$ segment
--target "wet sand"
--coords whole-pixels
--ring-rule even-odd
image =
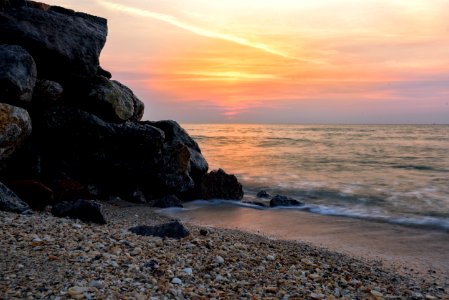
[[[435,281],[444,286],[449,286],[449,232],[408,227],[404,226],[342,217],[326,216],[300,211],[284,209],[267,210],[242,207],[233,205],[203,206],[197,209],[188,209],[198,205],[192,204],[187,204],[187,210],[163,210],[162,213],[174,217],[199,225],[241,230],[264,235],[276,239],[300,241],[341,253],[357,258],[376,261],[383,267],[397,273],[414,277],[420,280]]]

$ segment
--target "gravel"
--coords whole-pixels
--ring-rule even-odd
[[[143,225],[152,226],[170,221],[155,213],[153,209],[142,206],[130,206],[121,204],[103,204],[103,209],[108,225],[85,224],[76,220],[57,218],[45,212],[28,215],[0,212],[0,298],[9,299],[184,299],[411,299],[419,296],[423,299],[447,299],[447,286],[439,286],[430,281],[409,278],[383,270],[377,262],[363,261],[301,243],[275,240],[261,236],[233,230],[206,228],[185,224],[191,234],[183,239],[163,239],[151,236],[139,236],[127,231],[132,226]]]

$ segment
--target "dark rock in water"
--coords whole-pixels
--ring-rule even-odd
[[[155,236],[165,238],[173,238],[178,239],[186,237],[190,234],[188,230],[178,221],[172,221],[172,222],[160,225],[154,226],[139,226],[131,228],[128,230],[138,235],[149,236]]]
[[[92,76],[97,74],[99,65],[99,55],[105,43],[107,34],[107,23],[106,19],[101,18],[59,7],[38,5],[31,4],[29,7],[25,6],[0,12],[0,43],[20,45],[28,51],[34,58],[40,76],[52,80],[64,79],[67,83],[70,78]]]
[[[205,175],[202,179],[200,190],[200,196],[204,199],[222,199],[241,200],[243,197],[243,190],[242,186],[238,181],[235,175],[229,175],[225,173],[222,169],[212,171]]]
[[[5,211],[20,213],[23,213],[31,210],[27,203],[23,201],[12,191],[2,183],[0,181],[0,210]]]
[[[33,97],[33,102],[46,103],[54,103],[62,99],[63,93],[63,87],[57,82],[43,79],[39,79],[36,83],[34,90]]]
[[[269,193],[268,193],[264,190],[262,190],[258,192],[256,196],[259,198],[269,198],[271,197]]]
[[[285,196],[279,195],[275,195],[270,201],[270,207],[285,206],[299,206],[303,205],[303,203],[295,199]]]
[[[12,45],[0,45],[0,102],[3,102],[19,106],[27,106],[30,104],[32,97],[33,89],[35,85],[37,72],[35,63],[32,56],[20,46]],[[0,40],[2,36],[0,32]]]
[[[183,206],[179,198],[174,195],[167,195],[169,196],[165,196],[156,200],[153,206],[156,207],[162,208],[177,207],[183,207]]]
[[[53,204],[54,194],[52,190],[41,182],[33,180],[18,180],[10,183],[10,188],[24,201],[30,206],[33,210],[40,211],[44,210],[46,206]]]
[[[117,81],[107,79],[106,77],[98,76],[93,82],[87,98],[85,102],[86,110],[98,116],[108,122],[115,122],[120,123],[129,120],[138,121],[143,117],[144,105],[134,94],[129,88]]]
[[[30,134],[32,129],[30,116],[26,110],[21,108],[9,105],[4,103],[0,103],[0,170],[2,169],[7,159],[15,152],[19,149]]]
[[[63,202],[58,204],[53,207],[51,211],[54,216],[59,217],[67,217],[80,220],[86,222],[91,222],[99,224],[106,224],[106,220],[101,212],[101,206],[94,201],[84,200],[81,199],[74,202]]]

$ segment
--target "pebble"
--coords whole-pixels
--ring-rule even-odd
[[[216,256],[215,258],[215,262],[218,264],[223,264],[224,262],[224,258],[220,256]]]
[[[174,277],[171,281],[171,283],[175,284],[180,285],[182,284],[182,280],[176,277]]]
[[[383,297],[383,294],[375,290],[372,290],[370,291],[371,295],[372,295],[377,298]]]
[[[193,271],[192,268],[185,268],[181,271],[184,273],[188,275],[192,275]]]
[[[129,253],[133,256],[136,256],[142,253],[142,249],[140,247],[136,247],[136,249],[135,247],[131,253]]]
[[[73,286],[75,287],[70,287],[67,292],[68,295],[70,296],[74,296],[78,295],[83,294],[83,293],[88,291],[89,290],[85,287]]]
[[[275,256],[273,255],[267,255],[266,259],[269,261],[274,261],[275,260]]]
[[[319,300],[324,299],[325,296],[322,294],[315,293],[311,293],[310,296],[311,299],[314,300]]]

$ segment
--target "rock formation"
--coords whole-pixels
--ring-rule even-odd
[[[212,198],[240,199],[243,193],[236,178],[222,172],[207,174],[208,166],[197,143],[174,121],[141,121],[145,106],[130,89],[116,80],[111,80],[111,74],[99,66],[99,57],[107,36],[107,20],[68,9],[36,2],[35,1],[0,1],[0,179],[34,208],[42,210],[44,205],[80,199],[109,199],[117,196],[130,201],[155,203],[159,206],[181,205],[172,199]],[[52,193],[47,202],[34,203],[29,195],[36,187],[46,187]]]

